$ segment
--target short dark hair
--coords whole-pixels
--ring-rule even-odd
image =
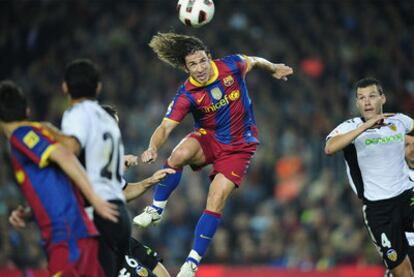
[[[7,122],[21,121],[27,119],[27,100],[21,88],[12,81],[8,80],[0,81],[0,121]]]
[[[206,54],[210,54],[208,47],[199,39],[197,37],[178,34],[170,32],[171,33],[158,33],[152,37],[149,45],[152,49],[157,55],[160,60],[176,68],[185,70],[185,57],[188,55],[200,50],[206,52]]]
[[[380,94],[384,94],[384,91],[381,84],[376,78],[370,77],[365,77],[356,82],[354,86],[355,96],[358,88],[365,88],[369,86],[374,85],[376,86]]]
[[[91,98],[95,98],[97,94],[97,87],[100,80],[100,74],[95,64],[91,60],[85,59],[77,59],[67,64],[64,75],[64,80],[68,87],[69,93],[73,99],[76,99],[84,97]]]
[[[101,106],[109,115],[115,119],[117,119],[118,115],[118,114],[117,110],[115,106],[111,105],[103,104],[105,105],[101,105]]]

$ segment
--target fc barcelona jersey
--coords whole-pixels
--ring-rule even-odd
[[[259,143],[257,135],[257,130],[251,102],[248,92],[245,80],[245,76],[247,71],[247,62],[241,55],[232,55],[224,58],[212,61],[211,64],[214,75],[205,85],[200,84],[190,76],[178,90],[176,95],[170,105],[166,114],[165,119],[177,122],[181,122],[188,112],[193,115],[195,123],[194,127],[197,129],[201,128],[214,133],[217,140],[224,144],[253,143]]]
[[[48,158],[56,146],[56,143],[41,126],[39,123],[31,123],[30,125],[22,126],[16,129],[13,133],[10,139],[12,163],[16,179],[32,211],[41,231],[41,235],[47,247],[50,243],[56,243],[62,241],[75,241],[78,239],[96,235],[97,232],[93,224],[85,214],[82,201],[78,189],[74,187],[69,179],[57,165],[48,163]]]

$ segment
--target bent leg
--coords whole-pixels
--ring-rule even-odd
[[[202,164],[205,160],[202,148],[198,141],[195,139],[190,137],[186,137],[181,141],[173,151],[171,155],[167,161],[165,167],[170,167],[176,170],[177,173],[168,175],[162,182],[156,185],[154,197],[153,207],[157,209],[158,213],[161,214],[166,205],[166,202],[171,194],[175,189],[178,185],[181,179],[182,173],[182,167],[188,164]]]

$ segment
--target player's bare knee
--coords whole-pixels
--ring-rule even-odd
[[[191,152],[184,148],[179,148],[174,150],[168,160],[169,165],[174,168],[175,168],[181,167],[187,164],[187,162],[191,157]]]

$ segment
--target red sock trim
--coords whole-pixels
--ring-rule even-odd
[[[164,164],[166,167],[173,169],[177,171],[182,171],[183,169],[183,167],[179,168],[175,168],[169,165],[168,160],[167,159]]]
[[[206,208],[204,211],[204,213],[205,213],[213,216],[219,218],[221,218],[221,215],[223,214],[215,212],[207,210]]]

